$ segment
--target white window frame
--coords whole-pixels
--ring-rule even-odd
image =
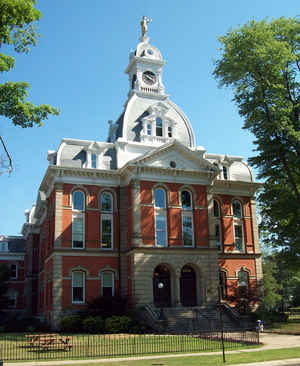
[[[10,264],[10,279],[17,279],[18,277],[18,265],[14,263],[12,264]],[[12,270],[12,266],[15,266],[15,271],[16,275],[15,276],[11,276]]]
[[[232,214],[235,219],[242,219],[243,217],[243,206],[241,202],[239,201],[241,200],[235,199],[232,202]],[[234,203],[237,202],[239,204],[240,208],[241,216],[236,216],[234,212]]]
[[[101,296],[104,296],[103,291],[104,286],[103,285],[104,282],[103,277],[105,273],[110,273],[112,277],[112,296],[116,295],[115,294],[115,273],[113,271],[107,270],[105,270],[101,272]]]
[[[79,250],[85,249],[85,217],[84,213],[77,212],[79,213],[73,212],[72,215],[72,249]],[[83,230],[82,235],[82,247],[75,246],[74,243],[75,242],[74,237],[74,233],[75,235],[73,228],[74,230],[74,223],[73,225],[74,219],[81,219],[82,221]]]
[[[193,196],[191,192],[187,189],[182,189],[180,192],[181,213],[182,225],[181,224],[182,233],[182,243],[183,247],[189,248],[193,248],[195,244],[194,237],[194,227],[193,208]],[[184,218],[189,217],[191,222],[192,240],[192,245],[188,245],[184,243],[184,224],[183,226]],[[188,192],[188,193],[190,197],[190,206],[188,207],[183,207],[182,196],[183,192]]]
[[[155,212],[155,245],[162,248],[164,247],[168,247],[168,231],[167,224],[166,213],[165,209],[157,209],[156,207]],[[158,229],[157,224],[157,219],[158,217],[162,217],[164,219],[165,227],[165,236],[164,234],[165,240],[165,244],[159,244],[157,241],[158,237],[157,232],[163,232],[163,231]]]
[[[188,212],[190,211],[183,210],[182,213],[182,245],[187,248],[193,248],[195,244],[194,243],[194,227],[193,216],[193,212]],[[192,239],[192,245],[188,245],[184,243],[184,228],[183,221],[184,223],[184,218],[185,218],[188,217],[191,219],[191,223]]]
[[[0,241],[0,251],[3,252],[8,252],[9,250],[8,246],[8,242],[6,241]]]
[[[167,204],[167,194],[165,189],[161,187],[156,187],[153,192],[154,206],[155,226],[155,245],[158,247],[168,247],[168,234],[167,215],[167,208],[166,210]],[[157,232],[159,231],[163,232],[160,230],[158,230],[157,219],[157,217],[161,217],[164,219],[165,227],[165,243],[166,244],[162,245],[157,242],[158,237]],[[155,193],[159,190],[163,191],[164,197],[164,206],[162,207],[156,206]]]
[[[102,250],[113,250],[114,246],[114,237],[113,233],[114,229],[113,220],[113,215],[111,214],[102,214],[101,212],[101,219],[100,230],[101,228],[100,237],[100,246]],[[103,246],[104,243],[102,242],[103,228],[103,221],[110,221],[111,225],[111,231],[110,235],[111,239],[111,247],[107,247]]]
[[[215,222],[215,228],[216,244],[217,246],[219,251],[222,251],[223,249],[222,236],[221,223],[219,222]],[[219,236],[217,236],[217,226],[220,229],[218,229],[219,231]]]
[[[242,223],[234,222],[234,250],[241,253],[245,252],[244,238],[244,234],[243,227]],[[238,237],[236,236],[236,232],[235,228],[237,227],[240,227],[241,229],[241,250],[237,249],[236,244],[236,239],[240,237]]]
[[[97,169],[98,165],[98,157],[96,153],[95,152],[91,152],[91,168],[93,169]],[[95,163],[95,166],[93,166],[93,163]],[[94,161],[93,159],[94,156]]]
[[[86,278],[86,273],[84,271],[80,270],[73,270],[72,273],[72,282],[71,286],[72,290],[72,304],[84,304],[85,302],[85,296]],[[83,300],[79,301],[74,300],[74,295],[73,290],[75,287],[74,285],[73,287],[74,278],[74,274],[77,273],[81,273],[83,277],[82,295],[82,299]]]
[[[77,189],[72,192],[72,249],[79,250],[85,249],[85,208],[86,196],[84,192],[81,190]],[[81,219],[82,221],[82,228],[83,226],[82,235],[82,247],[74,246],[74,226],[73,222],[76,221],[73,219]],[[83,196],[83,205],[82,209],[75,209],[74,206],[74,195],[76,192],[80,192]]]

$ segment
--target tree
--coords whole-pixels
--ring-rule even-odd
[[[262,229],[268,232],[267,240],[285,256],[289,258],[289,263],[300,261],[300,21],[295,18],[281,18],[271,21],[251,21],[235,30],[231,30],[219,39],[222,45],[221,56],[216,62],[214,73],[215,78],[220,81],[220,86],[233,87],[234,100],[238,108],[239,113],[244,120],[243,128],[253,133],[255,137],[255,147],[256,156],[249,158],[250,164],[258,170],[258,179],[263,179],[264,186],[258,197],[262,218]]]
[[[42,15],[34,6],[37,0],[0,0],[0,45],[12,46],[17,53],[28,53],[31,45],[36,45],[36,40],[38,36],[34,22],[38,21]],[[24,128],[33,127],[34,125],[41,126],[43,120],[47,118],[50,114],[58,115],[58,110],[48,105],[44,104],[36,106],[27,100],[28,94],[29,84],[25,82],[7,82],[0,85],[0,115],[10,119],[14,125]],[[9,55],[0,53],[0,73],[8,72],[14,68],[15,64],[15,58]],[[10,156],[4,141],[1,136],[0,142],[2,145],[7,159],[0,159],[0,170],[6,167],[10,170],[13,168]]]
[[[7,307],[7,297],[5,296],[8,289],[7,281],[9,280],[10,274],[9,267],[5,264],[1,263],[3,264],[0,264],[0,310]]]

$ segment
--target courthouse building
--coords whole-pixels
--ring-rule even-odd
[[[162,73],[165,63],[160,50],[151,44],[144,26],[140,40],[134,52],[130,52],[128,65],[125,71],[129,79],[129,92],[123,111],[115,122],[109,121],[107,142],[64,138],[56,151],[48,151],[49,166],[40,185],[36,203],[28,214],[22,232],[26,240],[25,275],[26,309],[50,322],[54,326],[58,323],[60,316],[66,312],[84,310],[88,301],[98,296],[120,295],[126,297],[132,306],[173,307],[202,307],[217,303],[219,284],[223,300],[233,307],[241,296],[256,289],[262,281],[261,258],[257,226],[255,193],[259,186],[254,180],[253,173],[242,157],[207,153],[204,147],[196,145],[194,132],[188,117],[166,94]]]

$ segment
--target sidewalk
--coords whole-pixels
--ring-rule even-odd
[[[9,362],[2,364],[5,366],[37,366],[68,365],[72,364],[73,365],[87,363],[96,363],[103,364],[108,361],[113,362],[147,359],[154,359],[170,358],[191,356],[212,355],[221,354],[221,352],[206,352],[186,354],[180,354],[162,355],[119,358],[103,359],[96,359],[74,360],[47,361],[21,362],[13,363]],[[258,352],[262,350],[285,348],[300,347],[300,336],[274,334],[268,333],[264,333],[260,335],[260,340],[264,345],[258,349],[248,349],[233,351],[226,351],[226,354],[249,352]],[[300,366],[300,350],[299,353],[299,358],[290,360],[269,361],[257,363],[237,364],[233,366],[277,366],[281,365]]]

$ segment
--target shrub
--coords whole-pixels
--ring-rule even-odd
[[[94,333],[92,334],[102,333],[104,330],[104,321],[101,316],[96,316],[94,317],[90,316],[86,318],[85,318],[82,323],[84,331],[88,333]]]
[[[71,316],[66,316],[61,319],[60,324],[60,330],[63,332],[69,333],[73,333],[80,332],[82,329],[82,320],[80,316],[78,315],[69,315]]]
[[[126,315],[127,311],[127,299],[123,298],[119,296],[101,296],[91,300],[88,304],[87,314],[91,316],[100,316],[104,318],[115,316],[121,316]]]
[[[275,322],[287,322],[288,320],[288,314],[279,311],[273,310],[267,310],[259,308],[254,312],[251,314],[251,318],[253,321],[257,321],[258,319],[263,320],[266,324],[271,324]]]
[[[125,316],[112,316],[114,317],[107,318],[105,321],[105,326],[106,332],[111,333],[121,333],[128,332],[130,328],[132,321],[129,317]]]

